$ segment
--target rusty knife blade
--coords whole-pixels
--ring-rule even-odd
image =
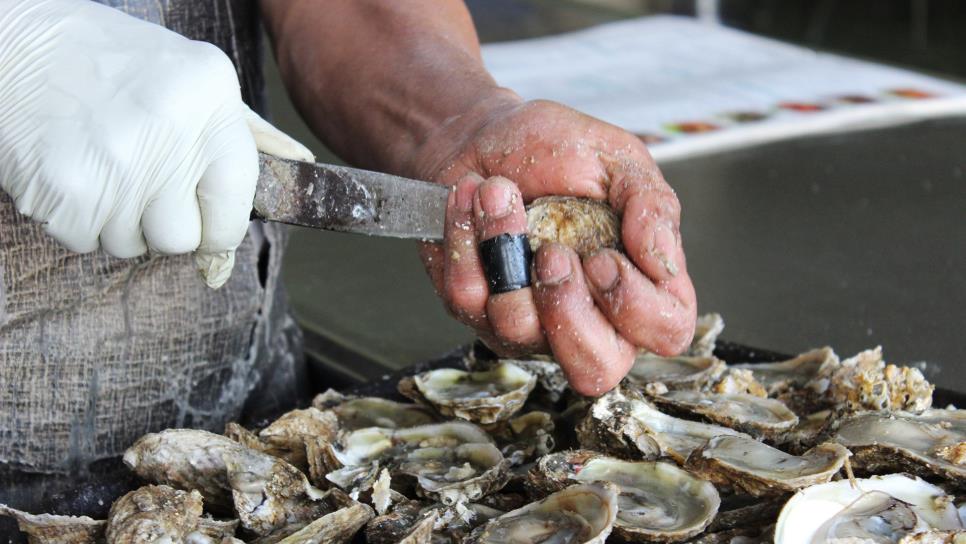
[[[439,241],[443,238],[445,210],[449,189],[441,185],[375,172],[341,166],[287,160],[260,152],[260,171],[253,207],[253,217],[265,220],[319,229],[386,237],[409,238]]]

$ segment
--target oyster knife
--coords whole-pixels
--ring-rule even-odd
[[[449,188],[437,184],[343,166],[287,160],[263,153],[259,153],[260,172],[253,207],[252,218],[318,229],[386,237],[419,239],[437,241],[443,238],[445,211]]]

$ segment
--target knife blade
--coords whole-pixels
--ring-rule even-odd
[[[446,202],[450,189],[444,186],[382,173],[335,165],[287,160],[263,153],[259,153],[260,171],[253,207],[253,218],[325,230],[380,236],[438,241],[443,239]]]

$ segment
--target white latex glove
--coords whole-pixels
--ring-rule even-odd
[[[47,233],[74,252],[90,252],[100,247],[113,256],[130,258],[151,250],[165,254],[196,253],[199,269],[210,287],[220,287],[230,276],[235,250],[246,234],[258,173],[257,147],[290,159],[313,160],[311,152],[252,113],[242,101],[236,71],[227,56],[211,44],[197,42],[89,0],[0,0],[0,187],[13,198],[19,211],[44,224]]]

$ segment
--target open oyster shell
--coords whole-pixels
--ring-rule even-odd
[[[27,541],[31,544],[93,544],[101,541],[107,524],[106,520],[95,520],[86,516],[70,516],[46,514],[32,514],[15,509],[0,503],[0,515],[8,516],[16,519],[20,531],[27,535]]]
[[[647,459],[669,457],[682,464],[693,451],[700,447],[711,437],[728,435],[749,437],[744,433],[725,427],[677,418],[663,413],[631,391],[625,395],[620,389],[615,389],[596,400],[578,426],[577,433],[581,447],[610,453],[619,457],[631,457]]]
[[[442,414],[484,424],[488,424],[507,419],[520,410],[536,383],[536,377],[512,363],[502,362],[489,370],[478,372],[468,372],[456,369],[439,369],[419,374],[411,378],[404,378],[399,385],[400,393],[417,401],[431,405]]]
[[[966,486],[966,412],[959,410],[929,409],[918,415],[905,412],[867,412],[851,416],[839,422],[832,440],[850,449],[854,455],[852,463],[857,469],[872,472],[896,470],[907,471],[925,476],[939,476],[962,488]]]
[[[555,446],[553,416],[549,413],[541,411],[531,411],[495,425],[487,429],[496,440],[504,456],[509,461],[511,466],[517,466],[546,454],[553,450]]]
[[[544,243],[559,243],[571,248],[582,257],[588,256],[602,248],[616,248],[620,246],[620,220],[616,213],[607,203],[584,198],[549,196],[535,199],[527,208],[528,236],[531,248],[535,253]]]
[[[691,453],[684,467],[717,484],[730,486],[755,496],[780,494],[794,491],[812,485],[830,481],[839,471],[848,458],[850,452],[840,445],[831,443],[821,444],[800,456],[791,455],[752,439],[733,436],[721,436],[712,438],[703,446]]]
[[[439,417],[430,409],[419,404],[397,402],[379,397],[348,397],[331,390],[318,395],[313,400],[313,407],[319,409],[333,412],[337,418],[339,430],[350,431],[368,427],[399,428],[411,427],[440,422]]]
[[[446,505],[475,501],[487,494],[502,488],[506,484],[508,464],[499,450],[491,444],[472,443],[458,446],[454,448],[422,448],[410,451],[400,463],[395,472],[416,478],[418,494],[437,500]]]
[[[559,363],[549,358],[544,359],[539,356],[534,356],[530,359],[505,359],[501,361],[513,364],[536,376],[537,383],[543,390],[551,402],[555,402],[559,401],[563,394],[568,388],[568,383]]]
[[[901,474],[893,474],[852,481],[844,480],[817,485],[799,491],[786,503],[777,521],[774,540],[775,544],[809,544],[815,542],[845,541],[854,542],[895,542],[904,536],[932,529],[947,531],[961,531],[963,527],[951,496],[946,495],[942,489],[918,478]]]
[[[539,501],[499,516],[473,531],[468,538],[464,540],[464,544],[502,544],[510,542],[552,542],[564,544],[603,544],[611,531],[618,512],[618,487],[612,484],[600,482],[570,486]]]
[[[757,363],[737,364],[729,365],[733,368],[750,370],[758,381],[764,386],[770,396],[778,397],[788,393],[801,392],[807,394],[805,390],[811,383],[815,386],[807,390],[813,395],[819,395],[827,389],[828,383],[820,384],[814,381],[821,376],[828,374],[831,369],[839,365],[839,359],[831,347],[823,347],[806,352],[788,360],[770,363]]]
[[[662,357],[646,352],[638,355],[626,378],[629,383],[642,387],[652,384],[661,383],[669,390],[686,389],[698,390],[716,379],[727,367],[724,362],[712,356],[688,357]]]
[[[696,357],[712,357],[714,350],[716,341],[723,330],[725,325],[722,316],[717,313],[710,313],[699,316],[696,321],[694,336],[690,346],[684,355]]]
[[[781,402],[773,399],[744,394],[718,394],[684,390],[672,391],[651,398],[652,402],[662,409],[675,413],[683,413],[699,416],[705,419],[757,437],[774,438],[794,428],[798,423],[798,417]]]
[[[624,461],[586,450],[577,450],[550,454],[541,458],[528,475],[528,486],[541,495],[562,489],[569,485],[597,481],[611,482],[619,487],[619,509],[613,533],[625,542],[677,542],[686,540],[702,532],[714,519],[720,504],[719,494],[710,482],[698,478],[670,463],[659,461]]]

